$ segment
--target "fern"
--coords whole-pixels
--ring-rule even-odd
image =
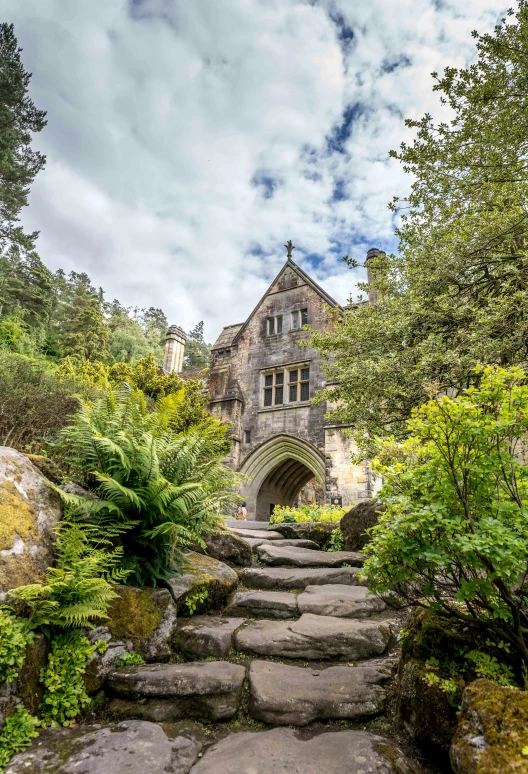
[[[63,521],[56,531],[56,566],[47,569],[45,581],[19,587],[10,591],[8,595],[22,603],[28,616],[30,629],[38,628],[46,632],[50,627],[64,629],[92,626],[92,622],[107,618],[106,609],[110,601],[117,596],[113,588],[114,584],[126,581],[127,571],[122,566],[123,549],[120,547],[113,549],[109,538],[102,536],[97,528],[92,525]]]
[[[98,528],[99,534],[107,540],[114,540],[118,536],[123,552],[119,566],[130,573],[129,581],[137,585],[153,585],[174,573],[182,565],[182,550],[189,545],[203,543],[202,535],[219,525],[221,517],[230,513],[236,501],[234,473],[223,463],[229,444],[226,434],[227,426],[212,418],[181,433],[176,432],[182,403],[181,395],[171,395],[159,401],[153,411],[148,410],[143,396],[126,386],[91,403],[82,401],[73,425],[64,431],[67,446],[78,470],[94,485],[96,498],[91,500],[59,492],[66,502]]]

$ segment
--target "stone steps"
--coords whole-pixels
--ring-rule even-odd
[[[313,541],[306,539],[286,539],[284,538],[271,540],[262,538],[249,538],[244,535],[239,535],[245,542],[249,544],[254,551],[260,546],[265,545],[287,547],[295,547],[318,550],[319,548],[318,544]]]
[[[347,618],[363,618],[386,610],[386,605],[381,599],[370,593],[366,587],[337,584],[307,586],[304,591],[298,594],[282,591],[244,591],[235,593],[225,612],[230,615],[275,619],[294,619],[304,613]]]
[[[360,569],[356,567],[334,568],[295,568],[273,567],[253,567],[242,569],[239,573],[239,578],[243,585],[251,589],[286,591],[297,589],[303,589],[310,585],[340,584],[345,585],[361,585],[358,576]]]
[[[244,680],[246,675],[244,667],[225,661],[202,662],[182,664],[151,664],[139,666],[126,666],[111,673],[108,678],[108,685],[114,696],[109,708],[110,713],[121,720],[131,718],[156,722],[171,722],[185,718],[203,719],[216,722],[232,719],[238,710]]]
[[[316,615],[305,613],[296,621],[254,621],[237,630],[234,637],[234,646],[237,651],[253,655],[267,656],[290,659],[302,659],[312,661],[356,661],[380,656],[386,651],[393,636],[393,626],[390,621],[377,622]]]
[[[387,660],[372,665],[350,666],[332,666],[325,669],[317,669],[256,660],[252,662],[249,670],[250,700],[249,710],[252,717],[270,725],[285,725],[304,726],[317,720],[358,720],[367,718],[381,713],[385,707],[387,699],[386,691],[382,686],[392,675],[394,662]]]
[[[315,550],[299,547],[283,547],[278,540],[276,545],[272,543],[259,546],[257,550],[260,561],[271,566],[316,567],[340,567],[344,564],[358,567],[363,565],[365,556],[356,552],[334,552]]]
[[[194,616],[189,619],[180,619],[174,638],[174,643],[178,650],[184,657],[192,659],[216,658],[223,659],[227,657],[232,647],[234,632],[243,624],[245,619],[239,617],[231,618],[220,616]]]

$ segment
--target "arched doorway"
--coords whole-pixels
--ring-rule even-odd
[[[268,520],[274,505],[294,505],[300,491],[311,479],[315,479],[319,485],[324,486],[325,476],[325,463],[323,454],[310,443],[289,435],[278,435],[268,440],[252,452],[242,465],[240,471],[246,479],[241,490],[247,501],[248,517],[263,521]]]

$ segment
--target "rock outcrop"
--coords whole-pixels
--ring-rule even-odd
[[[197,551],[222,562],[227,562],[233,565],[243,567],[251,566],[252,562],[252,553],[250,545],[244,540],[232,531],[223,530],[203,536],[205,544],[205,549],[196,549]]]
[[[184,573],[169,578],[165,583],[178,607],[179,613],[184,613],[186,608],[191,613],[220,608],[225,602],[238,583],[238,577],[235,571],[226,564],[210,557],[190,551],[185,556]]]
[[[111,602],[107,612],[109,618],[106,624],[114,639],[130,641],[135,651],[148,661],[167,661],[171,655],[171,640],[176,627],[177,617],[176,605],[169,591],[161,588],[138,588],[123,586],[116,587],[118,597]]]
[[[9,447],[0,447],[0,597],[11,588],[42,580],[46,569],[52,562],[52,547],[53,531],[61,517],[61,503],[59,497],[42,474],[23,454]]]
[[[368,501],[359,503],[346,513],[342,518],[339,526],[343,535],[343,549],[346,551],[362,551],[365,546],[370,541],[370,537],[366,532],[366,530],[376,525],[379,517],[379,513],[383,511],[384,506],[374,499]]]
[[[298,523],[286,523],[274,524],[269,529],[279,533],[281,536],[288,539],[308,539],[314,541],[321,548],[325,548],[329,542],[332,532],[339,527],[339,522],[302,522]]]
[[[451,744],[450,757],[455,774],[520,774],[528,771],[528,692],[512,688],[502,687],[488,680],[479,679],[469,685],[463,695],[458,725]]]

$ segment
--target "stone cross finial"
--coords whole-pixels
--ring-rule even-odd
[[[287,258],[290,259],[292,258],[292,250],[296,247],[293,245],[291,240],[287,240],[289,241],[284,245],[287,249]]]

